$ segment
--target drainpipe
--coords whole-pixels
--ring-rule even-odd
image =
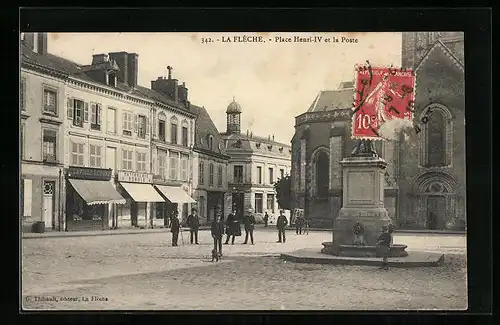
[[[61,199],[62,183],[62,169],[59,169],[59,187],[58,191],[59,195],[58,202],[58,231],[61,231],[62,225],[61,227],[62,217],[62,203]]]

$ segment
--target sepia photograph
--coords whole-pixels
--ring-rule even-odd
[[[20,192],[20,307],[22,311],[183,310],[236,310],[463,311],[468,309],[465,76],[464,31],[405,32],[123,32],[89,33],[21,32],[19,36]]]

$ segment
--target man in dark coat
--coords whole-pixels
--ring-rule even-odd
[[[296,234],[302,234],[302,229],[304,224],[304,220],[302,216],[299,214],[296,218],[295,220]]]
[[[278,238],[278,243],[286,242],[285,229],[288,223],[288,221],[284,214],[283,210],[280,210],[280,214],[278,218],[277,218]]]
[[[214,249],[217,253],[219,257],[222,256],[222,239],[224,232],[224,224],[221,220],[221,215],[217,213],[215,220],[212,222],[211,227],[211,234],[214,240]]]
[[[235,236],[236,235],[235,226],[237,221],[236,218],[236,212],[234,209],[233,212],[229,214],[227,218],[225,223],[226,229],[226,238],[225,245],[229,243],[230,236],[231,238],[232,244],[234,244]]]
[[[390,248],[392,240],[392,228],[391,230],[389,226],[383,226],[381,235],[378,237],[377,242],[377,249],[379,254],[383,259],[381,269],[383,269],[387,270],[388,268],[388,257],[390,252]]]
[[[254,211],[250,208],[249,208],[246,215],[245,215],[243,220],[245,232],[245,239],[243,244],[247,244],[249,235],[251,240],[252,245],[254,245],[254,241],[253,232],[255,224],[255,218],[252,213]]]
[[[263,218],[264,223],[264,227],[268,227],[269,216],[267,212],[265,212],[265,214]]]
[[[172,246],[178,246],[178,237],[180,229],[180,222],[178,218],[178,212],[176,211],[175,210],[171,218],[170,226],[172,234]]]
[[[198,240],[198,232],[200,223],[199,222],[199,218],[197,214],[197,210],[194,208],[192,208],[192,212],[187,218],[187,225],[190,229],[190,243],[193,244],[193,237],[194,239],[195,244],[199,245]]]

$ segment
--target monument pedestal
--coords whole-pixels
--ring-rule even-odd
[[[343,205],[334,224],[332,243],[323,243],[324,247],[322,252],[341,256],[377,256],[377,240],[382,231],[383,226],[387,226],[392,223],[384,206],[384,175],[387,163],[373,151],[371,151],[370,143],[362,139],[355,150],[360,150],[360,152],[342,160],[341,164],[343,172]],[[398,256],[407,256],[404,245],[397,245],[391,251],[391,255]]]

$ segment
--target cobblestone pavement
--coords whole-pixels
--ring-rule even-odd
[[[212,264],[208,259],[212,246],[209,231],[200,231],[200,245],[187,245],[188,233],[183,234],[185,246],[170,247],[170,233],[163,233],[111,236],[30,239],[22,241],[22,278],[23,308],[28,309],[99,310],[106,309],[153,310],[186,309],[262,309],[266,310],[323,309],[329,310],[434,309],[465,309],[467,304],[466,280],[466,236],[395,235],[394,243],[405,243],[411,249],[442,252],[446,254],[446,263],[443,267],[381,270],[367,266],[339,266],[286,263],[278,258],[279,254],[305,248],[321,248],[321,242],[332,240],[329,232],[312,232],[308,235],[297,236],[289,230],[286,244],[276,244],[276,233],[269,229],[260,229],[255,233],[256,245],[240,245],[244,237],[237,237],[236,244],[223,246],[224,258],[222,262]]]

